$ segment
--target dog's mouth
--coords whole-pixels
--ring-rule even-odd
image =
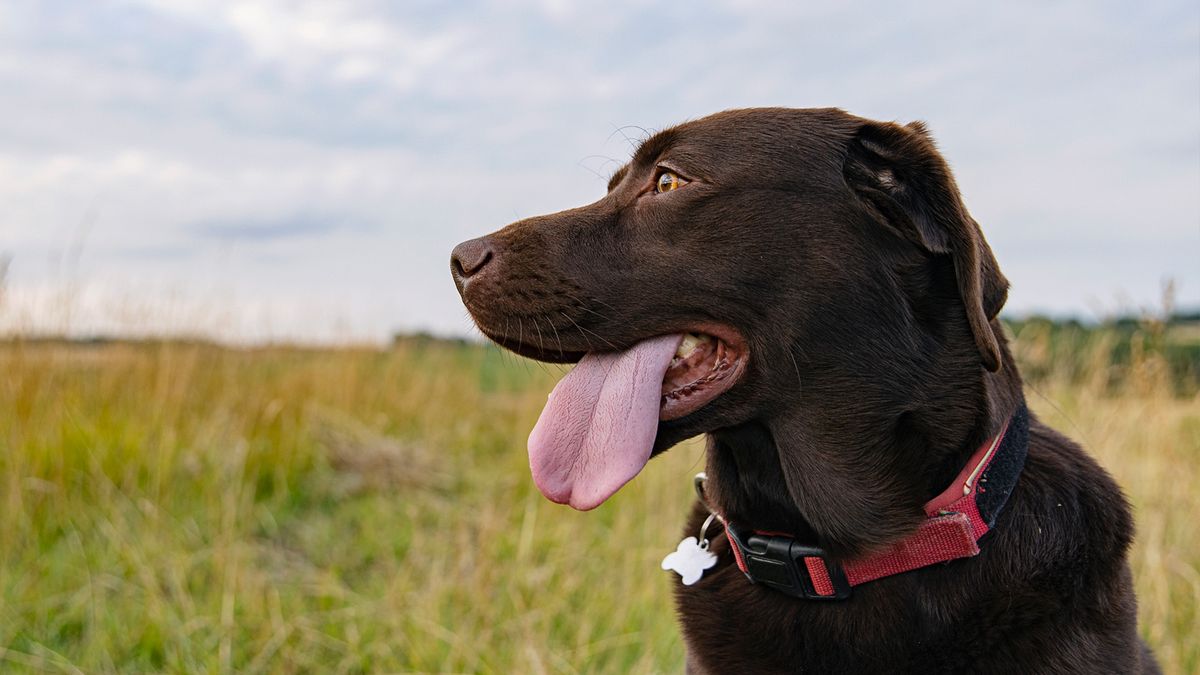
[[[665,373],[662,384],[659,419],[665,421],[679,418],[694,412],[721,395],[740,379],[744,369],[746,351],[744,341],[734,332],[727,329],[722,331],[729,340],[705,333],[685,333]]]
[[[749,354],[741,335],[725,325],[694,326],[691,332],[662,335],[640,341],[623,350],[585,353],[572,371],[562,378],[550,395],[542,413],[529,438],[530,465],[536,484],[548,499],[584,510],[596,507],[637,474],[651,456],[660,421],[675,420],[699,410],[729,390],[743,375]]]
[[[726,326],[717,324],[703,324],[687,332],[678,334],[681,338],[680,343],[668,365],[662,381],[659,420],[664,421],[677,419],[694,412],[721,395],[740,379],[745,366],[747,349],[744,340],[738,332]],[[489,334],[485,331],[486,335],[500,346],[524,357],[548,363],[577,363],[587,356],[596,352],[549,349],[505,336]]]

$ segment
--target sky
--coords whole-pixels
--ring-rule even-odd
[[[607,178],[649,132],[724,109],[749,106],[839,107],[868,118],[927,121],[1012,285],[1007,313],[1069,315],[1091,320],[1160,306],[1164,281],[1173,280],[1178,305],[1200,306],[1200,4],[1193,2],[690,2],[477,2],[141,0],[0,0],[0,271],[0,332],[195,333],[227,340],[384,340],[397,330],[468,336],[472,330],[447,271],[452,245],[525,217],[589,203],[603,195]]]

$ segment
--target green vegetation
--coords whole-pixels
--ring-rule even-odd
[[[696,442],[672,450],[601,508],[584,515],[544,501],[529,478],[523,442],[559,372],[483,346],[402,339],[390,349],[232,349],[197,343],[66,343],[19,341],[0,344],[0,566],[0,671],[88,672],[680,672],[683,657],[666,574],[657,563],[675,544],[692,495],[690,477],[704,462]],[[1100,330],[1026,322],[1010,326],[1030,381],[1030,404],[1049,423],[1084,442],[1121,481],[1135,505],[1140,531],[1132,558],[1140,594],[1141,629],[1170,673],[1200,670],[1200,540],[1193,536],[1200,509],[1192,487],[1200,480],[1200,416],[1195,355],[1174,366],[1175,328],[1144,324]]]
[[[1051,379],[1118,392],[1125,388],[1129,377],[1161,377],[1173,393],[1182,396],[1194,395],[1200,391],[1200,314],[1175,315],[1169,321],[1158,318],[1122,318],[1098,327],[1084,325],[1077,321],[1058,322],[1040,317],[1006,322],[1006,329],[1018,338],[1015,346],[1025,379],[1035,382]],[[1146,370],[1159,369],[1161,373]]]

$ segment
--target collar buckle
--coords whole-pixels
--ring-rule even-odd
[[[740,569],[752,583],[762,584],[793,597],[817,600],[840,600],[850,597],[851,587],[841,566],[830,561],[826,552],[818,546],[805,545],[788,536],[748,532],[726,522],[727,535],[737,554]]]

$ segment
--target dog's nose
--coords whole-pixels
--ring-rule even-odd
[[[462,242],[453,249],[451,259],[452,274],[460,288],[471,277],[476,275],[490,262],[495,258],[495,247],[487,236]]]

